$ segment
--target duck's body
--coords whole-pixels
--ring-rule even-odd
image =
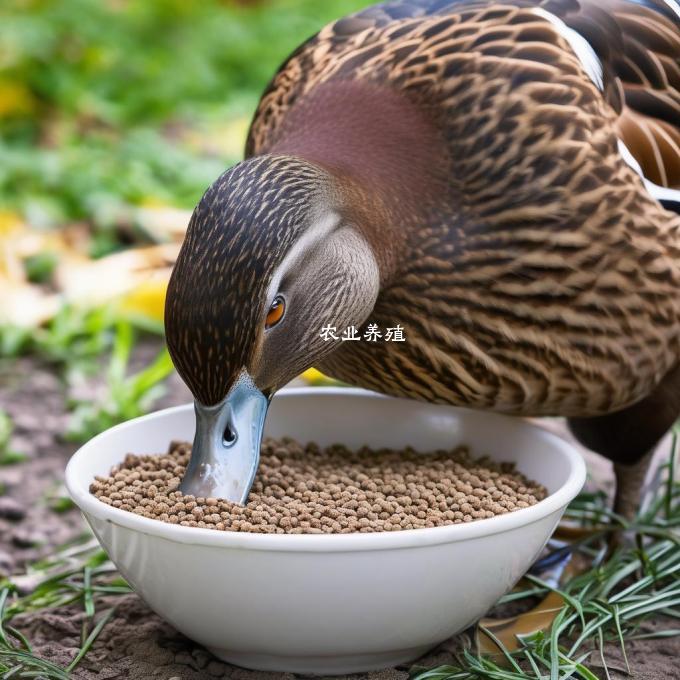
[[[680,412],[680,62],[680,8],[675,0],[547,0],[539,4],[520,0],[413,0],[379,5],[331,24],[291,55],[264,94],[250,130],[246,160],[218,179],[199,204],[168,293],[169,349],[200,404],[214,404],[227,396],[243,365],[267,395],[298,370],[314,364],[335,378],[390,394],[523,415],[567,415],[580,439],[617,462],[634,463],[660,438]],[[404,329],[405,342],[339,341],[322,344],[317,337],[325,324],[338,327],[338,336],[347,321]],[[276,290],[304,315],[288,325],[288,346],[282,330],[259,326]],[[289,294],[285,287],[299,269],[307,279]],[[244,295],[253,297],[252,310],[241,301]]]
[[[680,218],[661,207],[623,156],[619,140],[624,141],[656,182],[680,189],[680,29],[661,11],[628,2],[545,2],[540,9],[527,2],[482,1],[393,3],[375,7],[326,27],[287,62],[263,98],[251,129],[248,154],[292,154],[343,171],[367,192],[370,211],[379,196],[390,219],[362,220],[378,253],[390,252],[379,298],[369,320],[383,328],[403,325],[407,342],[344,342],[319,364],[324,371],[342,380],[395,395],[531,415],[591,416],[618,410],[648,395],[680,358]],[[637,126],[657,101],[660,117],[650,122],[677,144],[654,166]],[[584,50],[598,87],[566,38],[563,20],[596,37],[602,65]],[[630,104],[622,107],[620,82],[637,74],[622,55],[626,45],[647,55],[639,70],[650,84],[625,84]]]

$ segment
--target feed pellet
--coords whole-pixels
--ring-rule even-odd
[[[341,533],[394,531],[455,524],[488,518],[535,504],[546,496],[545,487],[527,479],[509,463],[498,464],[486,458],[474,459],[466,447],[422,455],[409,448],[400,451],[363,449],[353,452],[340,444],[322,448],[312,442],[304,446],[289,438],[278,440],[267,439],[262,443],[260,465],[247,504],[243,507],[229,501],[181,494],[178,488],[191,454],[191,444],[173,442],[167,454],[139,456],[128,454],[120,465],[113,467],[109,476],[97,476],[89,490],[104,503],[150,518],[179,525],[229,531],[264,533]]]

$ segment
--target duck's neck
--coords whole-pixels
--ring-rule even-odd
[[[274,144],[267,152],[298,156],[323,167],[334,176],[341,204],[372,246],[381,271],[381,279],[388,280],[397,267],[411,226],[422,227],[429,223],[429,215],[447,198],[449,165],[444,142],[435,124],[426,113],[403,96],[388,88],[358,81],[335,81],[319,85],[292,107],[282,124]]]

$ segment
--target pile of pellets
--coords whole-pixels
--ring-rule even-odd
[[[89,489],[102,502],[146,517],[174,524],[218,530],[263,533],[341,533],[394,531],[455,524],[489,518],[533,505],[547,496],[545,488],[516,471],[514,464],[496,463],[486,458],[474,459],[465,447],[422,455],[411,449],[398,451],[361,449],[354,452],[339,444],[322,449],[312,442],[304,446],[288,438],[263,441],[259,469],[247,503],[244,507],[222,499],[183,495],[178,489],[191,454],[191,444],[173,442],[165,455],[129,455],[105,477],[97,476]]]

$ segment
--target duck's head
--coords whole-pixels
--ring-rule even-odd
[[[225,498],[242,503],[248,495],[259,460],[259,449],[268,402],[276,390],[338,346],[320,336],[323,326],[332,325],[340,332],[348,325],[360,326],[373,308],[379,289],[379,269],[373,252],[347,207],[335,176],[320,167],[295,157],[265,155],[242,161],[219,177],[203,196],[193,214],[168,287],[165,316],[167,344],[177,370],[194,395],[197,425],[191,461],[180,489],[196,496]]]

